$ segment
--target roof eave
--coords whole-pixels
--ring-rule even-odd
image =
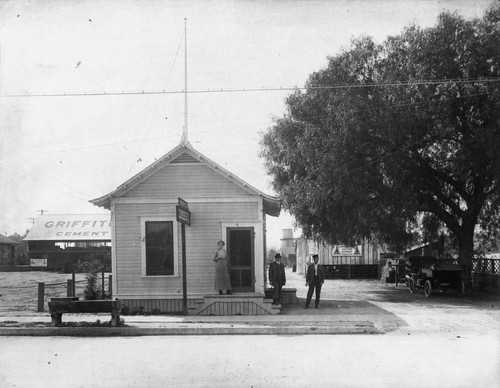
[[[275,197],[263,196],[263,204],[264,212],[268,215],[275,217],[279,217],[281,210],[281,201],[277,198]]]
[[[104,208],[108,210],[110,210],[111,200],[112,197],[108,194],[109,195],[102,196],[102,197],[91,200],[89,200],[89,202],[96,206]]]

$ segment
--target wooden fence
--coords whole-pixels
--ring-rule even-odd
[[[473,289],[484,291],[491,293],[500,294],[500,259],[482,258],[477,258],[472,260],[472,272],[471,270]]]
[[[65,282],[51,283],[38,282],[38,295],[37,312],[45,312],[45,306],[49,298],[66,296],[67,297],[82,297],[83,295],[84,284],[87,280],[80,280],[76,281],[74,276]],[[101,279],[101,285],[102,299],[111,298],[112,294],[112,274],[106,277],[103,272]],[[108,286],[107,297],[106,296],[105,280],[107,279]],[[79,286],[77,292],[77,285],[81,285]]]

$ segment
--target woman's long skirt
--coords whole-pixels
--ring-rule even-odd
[[[230,279],[227,266],[227,260],[219,258],[216,263],[215,290],[231,290],[231,286]]]

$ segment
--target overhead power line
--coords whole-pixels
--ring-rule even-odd
[[[157,115],[159,108],[159,104],[157,104],[154,112],[150,119],[146,130],[142,140],[139,148],[134,159],[132,160],[130,168],[128,174],[130,174],[137,160],[139,160],[139,155],[143,148],[144,143],[147,138],[152,125],[153,120]],[[182,42],[185,37],[185,30],[181,37],[172,65],[168,74],[167,79],[164,85],[164,89],[168,83],[177,58]]]
[[[78,97],[101,96],[149,95],[174,94],[186,94],[222,93],[276,91],[314,90],[335,89],[347,89],[366,88],[389,87],[412,86],[450,84],[458,84],[496,82],[500,82],[500,77],[491,77],[487,78],[463,79],[431,80],[423,80],[407,82],[378,83],[366,84],[344,84],[322,85],[293,86],[277,87],[245,88],[220,88],[194,89],[187,91],[183,90],[153,90],[149,91],[145,90],[136,91],[92,92],[85,92],[43,93],[6,94],[0,95],[0,97],[8,98],[57,97]]]

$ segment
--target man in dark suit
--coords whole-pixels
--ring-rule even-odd
[[[280,253],[276,253],[275,257],[275,261],[270,264],[269,269],[269,283],[273,286],[274,290],[273,295],[273,304],[280,304],[282,301],[282,287],[285,285],[286,281],[284,265],[281,261],[281,257]]]
[[[306,287],[309,287],[307,295],[306,303],[304,308],[307,309],[308,308],[312,298],[313,292],[315,292],[315,308],[318,308],[320,299],[321,288],[324,282],[324,273],[322,265],[318,265],[319,257],[317,254],[313,254],[313,259],[314,263],[309,264],[306,275]]]

